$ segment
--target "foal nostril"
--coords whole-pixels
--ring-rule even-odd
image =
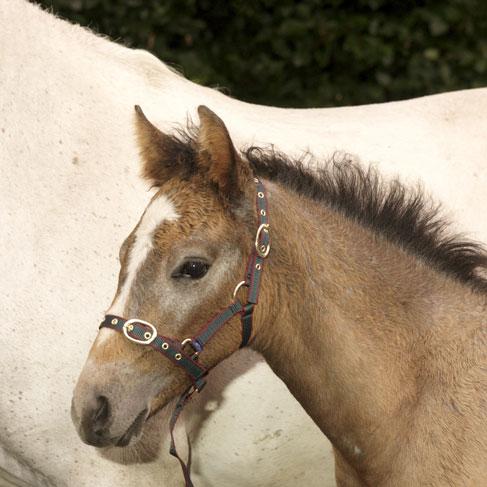
[[[111,442],[108,432],[108,425],[110,417],[110,406],[107,397],[103,396],[98,396],[93,402],[92,408],[85,409],[85,413],[81,422],[80,435],[85,442],[91,445],[100,447],[103,446],[107,446]]]
[[[105,425],[108,419],[109,415],[109,406],[108,399],[104,396],[97,396],[97,407],[94,412],[93,418],[93,422],[95,431],[99,429]]]

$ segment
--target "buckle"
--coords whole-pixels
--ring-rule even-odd
[[[202,350],[201,346],[195,342],[192,338],[185,338],[181,343],[181,349],[183,349],[185,345],[189,344],[193,350],[193,352],[191,356],[191,359],[195,359],[199,354]]]
[[[270,241],[270,236],[269,239],[268,245],[260,244],[259,240],[262,232],[269,234],[270,225],[266,223],[262,223],[258,228],[256,235],[255,242],[255,248],[258,255],[262,258],[266,258],[270,251],[271,246]]]
[[[192,385],[190,387],[186,393],[186,396],[189,400],[193,394],[197,392],[199,393],[205,387],[206,383],[205,379],[200,378]]]
[[[150,323],[146,321],[138,319],[128,319],[124,324],[122,329],[123,333],[127,339],[135,343],[143,345],[147,345],[151,343],[156,339],[157,335],[157,331],[155,327]],[[138,323],[149,327],[150,331],[144,332],[144,338],[140,339],[129,335],[129,333],[134,329],[134,323]]]

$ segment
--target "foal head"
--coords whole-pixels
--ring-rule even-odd
[[[158,189],[137,225],[121,246],[120,253],[121,267],[116,295],[107,314],[144,320],[154,325],[159,334],[183,339],[191,336],[218,311],[229,304],[235,284],[241,279],[256,231],[255,200],[255,186],[249,164],[236,153],[224,123],[206,107],[199,107],[200,126],[193,136],[182,134],[179,138],[164,134],[151,124],[137,106],[136,111],[137,131],[144,161],[143,175]],[[150,348],[133,343],[114,331],[105,328],[100,330],[74,392],[72,411],[73,419],[83,440],[96,446],[126,446],[138,437],[146,420],[189,386],[190,381],[184,371]],[[202,355],[205,366],[210,368],[237,349],[242,338],[239,318],[229,322],[221,333],[216,335]]]

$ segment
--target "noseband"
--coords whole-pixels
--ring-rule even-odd
[[[252,332],[253,310],[258,301],[260,285],[264,262],[270,251],[270,233],[267,198],[263,183],[259,179],[253,178],[256,185],[256,205],[258,226],[253,247],[245,270],[244,279],[237,284],[234,290],[232,303],[218,313],[205,324],[195,336],[181,340],[157,334],[155,326],[148,322],[137,318],[126,319],[115,315],[106,315],[100,327],[114,330],[121,333],[130,341],[142,345],[151,347],[176,365],[183,368],[192,381],[191,387],[184,392],[177,404],[170,422],[171,444],[170,453],[180,461],[187,486],[193,486],[189,474],[189,467],[177,454],[174,442],[173,430],[177,419],[184,406],[195,391],[201,391],[206,383],[206,376],[210,370],[199,361],[199,356],[213,336],[229,321],[235,316],[240,315],[242,327],[242,340],[239,348],[244,347],[250,340]],[[246,302],[243,304],[238,297],[239,290],[243,287],[248,287]]]

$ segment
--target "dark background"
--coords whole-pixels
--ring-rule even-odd
[[[91,28],[129,46],[147,49],[191,79],[201,84],[222,88],[227,93],[239,99],[263,104],[293,107],[335,106],[389,101],[453,90],[487,85],[487,0],[398,1],[370,0],[347,1],[343,0],[123,0],[40,0],[43,6],[51,8],[61,16]]]

